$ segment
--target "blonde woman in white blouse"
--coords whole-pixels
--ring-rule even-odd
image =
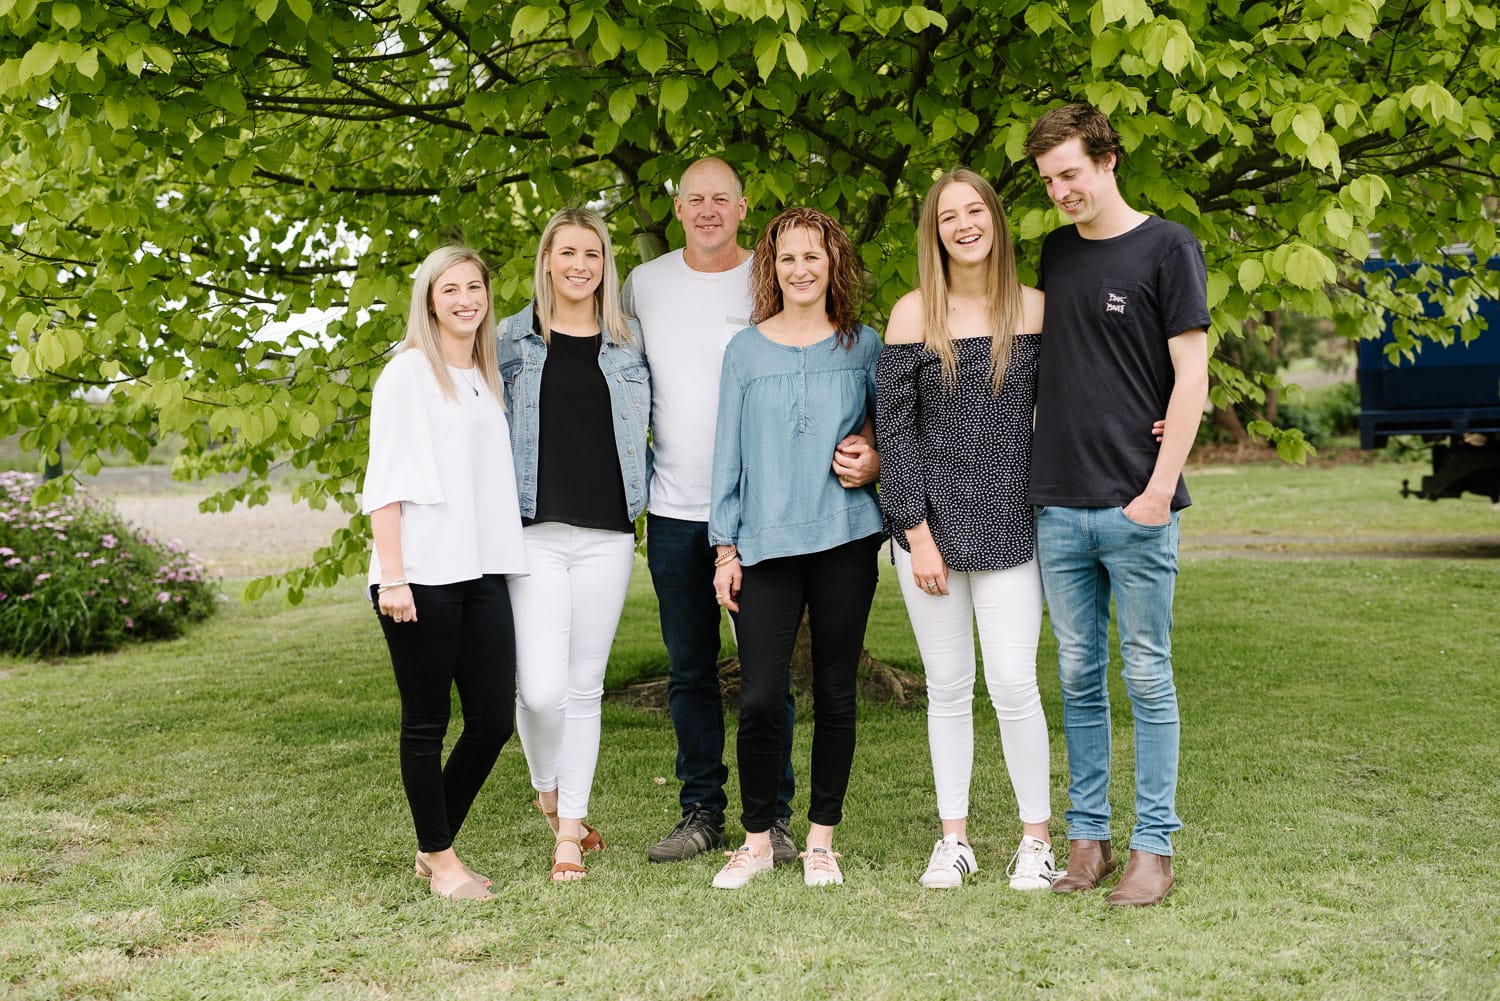
[[[368,581],[389,650],[401,700],[400,766],[417,836],[416,876],[429,880],[432,892],[448,898],[489,899],[489,879],[467,868],[454,852],[453,841],[514,726],[515,640],[506,576],[526,572],[509,436],[494,352],[495,330],[488,268],[471,249],[449,245],[428,255],[416,273],[405,338],[376,383],[371,404],[370,457],[363,492],[363,510],[370,515],[375,544]],[[458,690],[464,727],[444,765],[441,757],[453,686]]]

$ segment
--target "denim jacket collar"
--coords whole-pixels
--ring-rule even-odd
[[[503,336],[519,341],[529,336],[541,337],[539,321],[534,300],[528,302],[522,310],[507,319]],[[612,346],[619,346],[620,342],[601,324],[605,342]]]

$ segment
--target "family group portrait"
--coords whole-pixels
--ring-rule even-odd
[[[1500,583],[1500,230],[1496,10],[1481,3],[980,2],[235,0],[128,5],[29,1],[0,10],[1,315],[9,332],[0,381],[0,985],[6,998],[492,998],[534,993],[622,998],[1466,998],[1493,994],[1500,871],[1481,837],[1499,817],[1495,603]]]

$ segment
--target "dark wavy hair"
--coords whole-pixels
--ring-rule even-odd
[[[781,312],[784,307],[783,295],[777,280],[776,267],[777,245],[782,234],[797,228],[807,229],[818,236],[828,257],[829,281],[825,301],[827,316],[834,326],[839,345],[850,349],[856,341],[861,324],[856,314],[863,293],[857,257],[853,243],[837,221],[819,210],[799,207],[782,211],[769,222],[755,244],[750,283],[753,300],[752,323],[759,323]]]
[[[1090,105],[1082,104],[1070,104],[1047,111],[1035,124],[1029,134],[1024,147],[1024,155],[1033,162],[1041,155],[1074,137],[1079,138],[1085,152],[1094,163],[1101,166],[1113,154],[1115,174],[1120,174],[1125,155],[1120,136],[1103,113]]]

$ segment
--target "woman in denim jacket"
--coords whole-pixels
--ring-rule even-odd
[[[856,671],[877,578],[876,553],[883,533],[874,485],[855,487],[828,463],[839,441],[873,423],[879,335],[856,319],[859,260],[850,240],[833,219],[813,209],[790,209],[773,218],[754,250],[751,280],[755,325],[739,332],[725,348],[712,475],[709,539],[717,548],[715,587],[718,601],[736,613],[742,685],[737,753],[746,841],[714,879],[714,886],[734,890],[773,866],[770,839],[782,771],[786,697],[792,651],[804,608],[811,630],[815,724],[804,882],[811,887],[843,882],[831,838],[841,818],[855,744]]]
[[[647,431],[650,409],[649,377],[638,328],[623,316],[610,238],[602,217],[589,209],[569,208],[554,214],[542,233],[534,274],[535,302],[505,321],[498,337],[499,367],[508,409],[525,548],[531,574],[514,582],[512,596],[517,626],[518,682],[517,722],[539,808],[556,835],[551,874],[556,882],[583,878],[582,852],[605,847],[600,833],[584,822],[599,750],[601,700],[608,655],[624,602],[634,559],[634,519],[645,509],[649,464]]]

